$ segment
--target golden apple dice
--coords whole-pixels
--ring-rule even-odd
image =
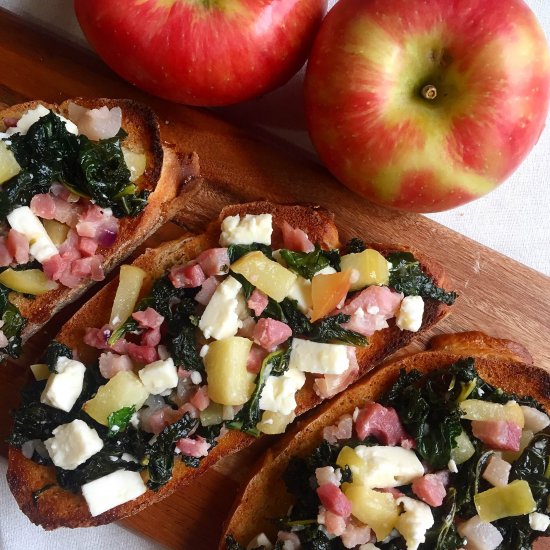
[[[137,153],[130,150],[122,146],[122,150],[125,162],[128,167],[130,171],[130,181],[133,182],[143,175],[145,171],[147,159],[145,154],[141,153]]]
[[[48,279],[42,270],[38,269],[19,270],[19,271],[8,268],[0,274],[0,283],[13,290],[24,294],[39,295],[58,288],[57,283]]]
[[[21,167],[16,160],[12,152],[7,148],[6,144],[2,141],[0,141],[0,184],[2,184],[10,179],[21,171]]]
[[[524,480],[516,480],[505,486],[496,487],[475,495],[474,498],[476,509],[481,519],[486,522],[492,522],[502,518],[528,514],[536,510],[536,505],[528,482]]]
[[[289,293],[298,276],[276,262],[269,259],[262,252],[254,251],[242,257],[230,266],[232,271],[242,275],[253,285],[278,302],[282,301]]]
[[[376,534],[377,540],[381,541],[387,537],[396,525],[399,514],[398,506],[394,497],[389,493],[383,493],[363,486],[352,483],[343,489],[344,494],[351,501],[352,507],[352,515],[360,521],[370,527]]]
[[[208,394],[211,400],[223,405],[241,405],[247,402],[254,390],[255,386],[254,382],[256,375],[248,371],[246,367],[250,350],[252,345],[252,340],[240,337],[230,337],[212,342],[209,346],[208,352],[204,359],[208,384]]]
[[[460,407],[464,414],[463,418],[468,420],[487,421],[496,421],[500,420],[512,422],[522,428],[524,425],[524,416],[520,406],[516,402],[510,401],[504,405],[475,399],[467,400],[460,403]]]
[[[295,418],[295,414],[293,413],[286,415],[277,412],[269,411],[264,411],[261,420],[257,425],[257,429],[266,434],[280,434],[285,432],[287,427]]]
[[[311,283],[312,289],[312,297],[313,309],[311,319],[313,322],[324,317],[334,310],[345,298],[350,288],[350,273],[352,272],[347,270],[342,272],[326,275],[322,274],[314,276]]]
[[[389,281],[389,272],[388,263],[385,257],[377,251],[373,249],[367,249],[362,252],[349,254],[342,256],[341,261],[341,270],[355,270],[358,275],[351,284],[351,291],[359,290],[370,285],[388,285]]]
[[[118,373],[104,385],[100,386],[95,396],[84,404],[83,409],[85,412],[100,424],[107,425],[108,416],[122,408],[134,406],[138,410],[142,407],[149,394],[136,374],[130,371],[123,371]]]
[[[456,437],[455,441],[456,445],[451,451],[451,457],[457,465],[461,464],[465,462],[475,454],[475,449],[468,435],[465,431],[462,431],[460,435]]]
[[[138,267],[130,265],[124,265],[120,267],[119,282],[112,308],[110,319],[111,326],[116,327],[125,322],[128,317],[133,313],[143,282],[146,276],[146,272]]]
[[[58,247],[65,241],[69,230],[68,226],[55,220],[42,220],[45,229],[53,243]]]

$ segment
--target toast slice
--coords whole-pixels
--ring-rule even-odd
[[[103,269],[106,274],[125,258],[142,242],[176,213],[171,203],[179,194],[185,182],[194,176],[198,176],[198,159],[195,154],[183,154],[170,144],[162,142],[157,118],[151,109],[132,100],[75,98],[65,101],[57,106],[41,101],[34,101],[8,107],[0,111],[0,133],[6,130],[6,121],[19,119],[24,113],[41,105],[67,118],[69,117],[69,104],[74,103],[87,109],[97,109],[105,106],[109,108],[120,107],[122,111],[122,127],[128,134],[123,143],[131,152],[145,155],[145,171],[135,182],[139,190],[149,190],[148,206],[136,217],[125,217],[120,219],[118,234],[114,245],[108,248],[99,248],[98,252],[104,256]],[[84,293],[86,289],[95,284],[92,279],[74,288],[69,288],[60,284],[58,288],[32,298],[16,292],[12,293],[10,299],[27,321],[21,335],[24,342],[37,331],[57,312]]]
[[[42,525],[46,530],[62,526],[79,527],[103,524],[134,514],[169,495],[176,489],[189,483],[222,458],[252,444],[256,438],[239,431],[229,430],[196,468],[189,468],[177,459],[171,480],[155,492],[149,490],[140,497],[92,518],[82,495],[65,491],[56,486],[43,493],[35,504],[32,493],[56,480],[54,469],[39,465],[23,457],[21,450],[11,447],[9,453],[8,483],[21,508],[33,522]],[[196,258],[200,252],[218,246],[221,220],[228,216],[267,213],[273,215],[273,245],[275,249],[281,241],[281,226],[285,222],[306,232],[311,240],[325,249],[340,247],[338,232],[332,214],[319,207],[295,206],[259,202],[225,207],[218,220],[212,223],[203,235],[165,243],[157,248],[148,250],[134,261],[133,265],[143,268],[149,276],[146,286],[150,287],[152,280],[164,274],[172,267]],[[118,282],[115,278],[80,309],[78,313],[62,328],[56,339],[76,351],[80,360],[88,363],[98,358],[99,351],[84,344],[83,339],[87,327],[102,327],[108,321]],[[386,357],[427,331],[449,312],[449,306],[427,299],[421,332],[414,333],[400,330],[393,324],[369,337],[369,346],[357,351],[359,370],[352,380],[360,378]],[[305,386],[296,394],[297,414],[302,414],[322,401],[313,388],[314,376],[308,376]],[[449,283],[441,267],[426,258],[418,258],[424,269],[440,287],[448,288]],[[371,245],[382,251],[401,251],[410,249],[392,246]]]
[[[323,441],[323,427],[335,424],[343,414],[352,414],[357,407],[362,408],[367,401],[377,401],[388,392],[398,378],[401,369],[408,371],[415,369],[424,374],[449,366],[464,358],[475,357],[475,367],[484,380],[495,386],[516,394],[534,397],[550,412],[550,374],[545,370],[533,366],[529,352],[520,344],[507,340],[494,338],[478,332],[438,335],[430,340],[430,351],[417,353],[389,363],[376,370],[330,402],[324,404],[310,417],[300,422],[274,446],[270,448],[253,469],[248,480],[237,498],[224,526],[219,548],[226,549],[226,537],[230,535],[238,542],[245,545],[262,531],[274,540],[277,534],[277,527],[272,518],[284,517],[292,503],[292,497],[286,491],[282,476],[293,456],[306,457]]]

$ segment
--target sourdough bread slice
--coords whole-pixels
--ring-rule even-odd
[[[64,101],[59,106],[40,101],[34,101],[12,106],[0,111],[0,133],[6,129],[4,120],[11,118],[19,119],[25,112],[41,105],[67,118],[71,102],[88,109],[121,107],[122,113],[122,127],[128,134],[123,145],[133,152],[146,155],[146,168],[144,173],[135,183],[140,190],[150,191],[147,207],[137,217],[127,217],[120,219],[119,231],[114,245],[107,249],[97,249],[104,257],[103,267],[105,274],[110,271],[127,256],[142,242],[176,213],[171,204],[180,193],[186,181],[194,176],[198,176],[198,161],[196,155],[179,153],[174,145],[162,142],[157,117],[150,108],[130,100],[77,98]],[[56,289],[31,299],[18,293],[11,293],[11,300],[27,320],[27,324],[22,333],[23,342],[44,325],[57,312],[76,299],[95,283],[91,280],[76,288],[69,288],[61,285]]]
[[[353,413],[356,407],[361,407],[368,401],[377,401],[390,389],[398,377],[401,369],[408,371],[415,369],[425,374],[449,366],[462,358],[473,356],[476,360],[476,369],[483,378],[491,384],[517,394],[533,396],[550,412],[550,373],[533,365],[529,352],[522,345],[506,340],[492,338],[478,331],[438,336],[431,340],[430,351],[417,353],[390,363],[376,370],[330,402],[324,404],[308,419],[300,422],[261,458],[255,467],[237,499],[225,525],[219,548],[226,549],[225,537],[231,535],[240,543],[245,545],[259,533],[264,532],[273,540],[277,533],[276,523],[269,519],[285,516],[293,499],[286,491],[282,476],[292,456],[308,457],[323,439],[323,427],[335,424],[342,415]]]
[[[55,473],[52,468],[44,467],[24,458],[19,449],[11,448],[9,454],[8,483],[21,508],[31,520],[47,529],[53,529],[61,526],[78,527],[103,524],[134,514],[169,495],[178,488],[186,485],[224,457],[252,444],[256,438],[240,432],[230,430],[201,462],[198,468],[189,468],[176,459],[172,479],[156,492],[149,490],[139,498],[92,518],[82,496],[64,491],[55,487],[43,493],[36,504],[32,497],[33,492],[50,483],[55,483]],[[170,268],[195,258],[201,251],[218,246],[221,222],[227,215],[269,213],[273,215],[273,245],[276,249],[281,243],[281,227],[284,221],[305,231],[311,240],[328,249],[340,246],[338,232],[332,214],[319,207],[276,205],[265,201],[226,207],[203,235],[168,242],[154,249],[149,249],[133,262],[151,275],[143,287],[145,293],[154,280],[164,274]],[[82,340],[87,327],[102,327],[108,321],[118,281],[114,279],[89,301],[78,312],[59,332],[57,340],[76,350],[80,359],[85,362],[94,360],[101,352],[84,344]],[[450,307],[427,299],[422,330],[418,333],[402,331],[393,325],[369,338],[369,346],[356,352],[360,369],[354,380],[360,378],[387,356],[423,334],[448,313]],[[314,376],[308,374],[306,384],[297,394],[297,414],[302,414],[322,401],[313,389]],[[441,267],[425,258],[418,257],[425,271],[431,275],[439,286],[448,287],[448,282]],[[382,251],[410,250],[402,247],[371,245]]]

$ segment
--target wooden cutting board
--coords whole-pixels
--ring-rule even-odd
[[[155,109],[161,119],[163,137],[186,151],[196,151],[200,156],[205,185],[191,194],[179,217],[189,231],[199,232],[210,218],[216,216],[222,206],[231,202],[261,199],[317,203],[334,210],[344,240],[358,235],[369,241],[411,244],[443,264],[451,276],[460,295],[452,315],[434,330],[440,332],[481,329],[495,336],[514,339],[525,344],[533,354],[536,364],[550,369],[550,279],[419,215],[402,214],[371,205],[342,187],[322,167],[304,158],[298,150],[224,121],[207,111],[179,106],[148,96],[122,81],[88,51],[30,26],[0,9],[0,102],[16,103],[35,98],[55,102],[77,96],[128,97],[143,101]],[[224,460],[191,487],[182,489],[170,498],[123,523],[171,548],[190,549],[208,549],[216,546],[222,521],[253,460],[271,440],[263,440],[249,450]],[[25,370],[11,364],[0,369],[0,440],[4,440],[9,428],[8,411],[17,404],[17,394],[27,375]],[[71,312],[62,312],[34,341],[33,349],[47,340]],[[173,228],[167,227],[156,237],[156,241],[173,234]]]

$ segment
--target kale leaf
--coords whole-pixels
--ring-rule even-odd
[[[426,462],[436,469],[446,467],[451,457],[451,451],[456,445],[455,439],[463,431],[460,420],[461,413],[455,401],[449,394],[449,375],[447,371],[437,371],[433,374],[422,378],[415,374],[411,375],[401,373],[400,377],[405,376],[406,382],[398,379],[395,386],[384,400],[384,404],[391,406],[395,408],[406,430],[416,441],[417,451]],[[411,385],[410,380],[417,379]]]
[[[338,314],[334,316],[325,318],[313,323],[311,330],[308,335],[310,339],[319,342],[337,342],[359,347],[364,347],[368,345],[368,339],[364,336],[354,331],[342,327],[341,325],[350,321],[350,315]]]
[[[135,405],[128,407],[124,407],[114,412],[110,413],[107,419],[108,425],[109,430],[107,436],[112,437],[120,432],[124,431],[127,427],[133,415],[136,411]]]
[[[21,348],[22,344],[21,333],[23,329],[26,325],[27,321],[21,314],[18,308],[10,301],[9,296],[11,290],[0,283],[0,317],[3,322],[2,330],[8,341],[8,345],[1,349],[0,352],[7,354],[11,357],[16,358],[21,354]],[[0,202],[1,200],[1,192],[0,194]]]
[[[387,260],[393,264],[390,270],[389,286],[398,292],[402,292],[406,296],[414,296],[418,295],[424,298],[430,298],[449,305],[453,304],[457,296],[456,292],[448,292],[437,286],[434,282],[428,275],[424,273],[419,263],[410,252],[400,252],[388,255]]]
[[[225,541],[227,550],[246,550],[245,547],[240,544],[235,540],[233,536],[229,535],[227,535]]]
[[[71,349],[65,345],[55,340],[51,341],[46,350],[44,358],[44,361],[48,366],[49,371],[53,373],[57,372],[55,369],[57,362],[60,357],[66,357],[72,360],[73,356]]]
[[[333,267],[336,271],[340,271],[340,256],[338,250],[326,251],[316,247],[315,251],[309,253],[292,251],[287,249],[281,249],[280,254],[290,270],[307,279],[311,280],[317,272],[327,267]]]
[[[25,135],[17,134],[10,136],[10,149],[23,170],[4,184],[0,193],[0,216],[4,217],[17,206],[28,205],[34,195],[48,192],[52,183],[59,181],[76,194],[87,197],[103,208],[112,208],[114,215],[118,217],[138,215],[147,204],[148,192],[138,192],[136,186],[130,182],[130,171],[124,159],[121,143],[127,134],[122,130],[115,137],[95,142],[82,135],[77,136],[67,131],[65,123],[51,111],[32,125]]]
[[[288,368],[288,364],[290,352],[290,348],[287,350],[279,350],[270,354],[263,360],[262,365],[255,382],[255,388],[253,394],[244,406],[235,417],[234,420],[228,423],[229,428],[242,431],[250,435],[257,437],[261,434],[256,426],[261,419],[262,413],[259,404],[261,394],[269,376],[281,376]]]
[[[189,413],[185,413],[181,419],[166,427],[157,437],[156,441],[147,449],[149,479],[147,483],[148,487],[155,491],[171,479],[174,460],[174,451],[178,440],[187,436],[195,428],[199,421],[191,417]]]
[[[348,253],[359,253],[365,250],[366,248],[365,242],[358,238],[353,238],[347,243],[346,247],[345,247]]]
[[[272,252],[272,248],[267,245],[259,243],[254,243],[246,245],[238,244],[233,244],[228,247],[228,255],[230,264],[232,264],[240,258],[245,255],[251,252],[255,251],[259,251],[263,253],[266,257],[272,260],[273,259]]]

